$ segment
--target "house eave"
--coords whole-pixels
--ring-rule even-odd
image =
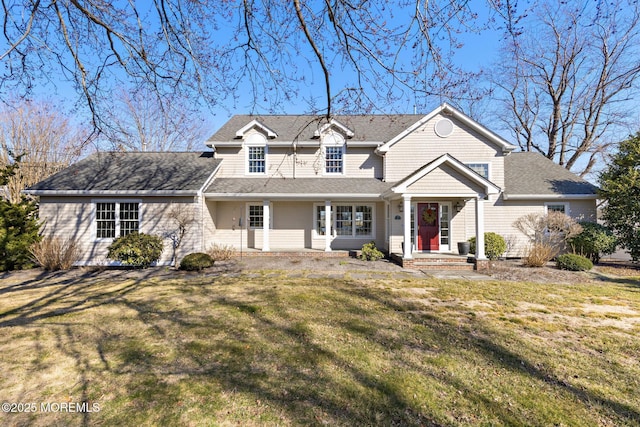
[[[504,193],[503,196],[504,200],[512,200],[516,201],[521,200],[593,200],[597,199],[597,194],[512,194]]]
[[[136,196],[155,197],[177,196],[181,197],[194,196],[198,196],[198,190],[23,190],[24,194],[39,196],[53,196],[57,197],[70,196],[74,197],[89,196],[113,196],[132,197]]]
[[[380,193],[361,194],[345,193],[205,193],[204,197],[208,199],[225,200],[235,200],[239,199],[248,200],[260,200],[267,199],[271,200],[275,199],[284,200],[333,200],[337,199],[358,200],[375,200],[383,198]]]

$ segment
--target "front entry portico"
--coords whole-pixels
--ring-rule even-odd
[[[398,204],[392,200],[400,200],[399,216],[395,219],[401,219],[401,229],[395,228],[402,237],[402,259],[412,260],[414,251],[418,253],[456,253],[456,242],[465,241],[469,238],[468,231],[475,235],[477,251],[475,255],[476,260],[485,261],[484,244],[485,218],[485,205],[492,195],[499,194],[501,188],[449,155],[443,155],[406,178],[393,187],[384,195],[392,206]],[[389,248],[398,248],[397,244],[392,234],[392,239],[389,244]]]

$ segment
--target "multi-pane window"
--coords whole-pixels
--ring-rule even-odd
[[[263,228],[264,222],[264,209],[263,205],[249,205],[248,210],[248,223],[250,228]]]
[[[443,203],[440,207],[440,222],[439,220],[440,228],[440,244],[444,246],[448,246],[450,242],[450,234],[449,211],[449,206]]]
[[[135,202],[123,202],[119,203],[113,202],[98,202],[96,205],[96,238],[114,238],[118,236],[124,236],[139,231],[139,203]]]
[[[318,205],[316,208],[316,230],[318,235],[324,236],[326,231],[326,215],[325,206]],[[333,218],[333,205],[331,208],[331,214]]]
[[[467,164],[466,166],[480,175],[486,179],[489,179],[489,164],[487,163],[470,163],[472,164]]]
[[[335,230],[335,234],[338,236],[358,238],[356,237],[371,237],[373,234],[373,206],[369,205],[333,205],[331,208],[331,226],[328,230]],[[325,214],[325,206],[316,205],[316,231],[318,236],[324,236],[327,229]]]
[[[350,236],[353,234],[352,217],[352,206],[337,205],[336,208],[336,212],[335,227],[337,235],[346,236]]]
[[[116,228],[116,203],[108,202],[110,203],[105,203],[101,202],[96,204],[96,221],[97,219],[96,227],[97,231],[96,238],[115,238]]]
[[[120,221],[120,236],[124,236],[131,233],[138,232],[139,228],[139,203],[120,203],[119,217]]]
[[[546,206],[547,212],[559,212],[563,214],[567,214],[567,209],[566,204],[547,204]]]
[[[366,205],[362,206],[355,206],[355,232],[356,236],[368,236],[372,234],[372,213],[373,211],[371,206]]]
[[[251,146],[247,147],[248,153],[248,173],[262,174],[266,172],[266,147],[262,146]]]
[[[343,162],[344,146],[326,146],[325,149],[325,172],[331,174],[329,173],[334,173],[339,174],[343,173]]]

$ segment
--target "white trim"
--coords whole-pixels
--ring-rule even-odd
[[[336,145],[323,145],[321,151],[323,159],[323,176],[344,176],[346,169],[346,144]],[[327,166],[326,149],[329,148],[341,148],[341,159],[342,165],[341,172],[327,172]]]
[[[264,226],[264,210],[263,211],[263,227],[251,227],[249,220],[249,206],[259,206],[264,209],[264,202],[262,201],[254,201],[252,202],[245,202],[245,228],[248,230],[262,230]],[[270,208],[269,209],[270,213],[269,218],[269,229],[273,229],[273,204],[270,200],[269,204]]]
[[[319,138],[325,134],[329,130],[334,127],[338,129],[345,134],[347,138],[351,138],[354,136],[354,132],[346,126],[334,119],[331,119],[329,122],[323,125],[318,129],[314,131],[314,137]]]
[[[250,122],[244,126],[235,133],[236,138],[244,138],[246,132],[254,127],[260,128],[266,133],[269,138],[277,138],[277,133],[268,127],[266,126],[256,119],[255,119]]]
[[[545,215],[547,215],[549,211],[548,210],[549,205],[559,206],[560,205],[564,206],[564,214],[570,216],[571,212],[570,207],[570,203],[568,202],[562,202],[558,201],[560,202],[545,202],[544,205],[544,211]]]
[[[413,226],[414,230],[413,240],[415,249],[416,252],[425,253],[452,253],[452,242],[451,244],[452,234],[451,228],[452,222],[452,201],[442,201],[435,199],[437,200],[414,200],[410,207],[416,212],[414,216],[414,222]],[[438,250],[419,250],[417,246],[418,240],[419,219],[417,213],[417,205],[420,204],[438,204]],[[442,228],[441,223],[442,206],[447,206],[449,210],[449,217],[448,221],[449,229],[449,243],[445,249],[442,248],[443,246],[441,242],[442,237],[441,232]],[[410,217],[411,212],[409,212]]]
[[[253,145],[244,145],[245,157],[245,175],[250,176],[266,176],[268,168],[268,145],[251,144]],[[264,152],[264,172],[250,172],[249,161],[249,156],[250,148],[263,148]]]
[[[149,197],[184,196],[197,196],[199,190],[24,190],[23,193],[28,194],[42,196],[93,196],[98,197],[103,196],[107,197],[111,196],[126,197],[138,197],[142,196]]]
[[[381,146],[375,151],[378,153],[386,153],[393,145],[424,125],[437,115],[442,113],[455,118],[464,124],[487,138],[491,142],[501,148],[503,153],[508,153],[517,148],[495,133],[449,105],[444,103],[408,128]]]
[[[218,165],[210,175],[205,181],[204,183],[197,192],[197,196],[200,197],[203,195],[204,189],[206,189],[210,184],[213,180],[216,174],[220,168],[222,164],[222,160],[221,160]]]
[[[352,240],[363,239],[370,240],[375,239],[376,233],[376,202],[368,203],[365,202],[361,203],[333,201],[328,200],[323,203],[313,203],[313,218],[312,239],[325,239],[328,241],[335,239],[342,240]],[[371,221],[371,234],[365,235],[357,235],[355,223],[355,210],[356,206],[365,206],[370,207],[372,216]],[[337,206],[347,206],[351,207],[352,217],[352,231],[351,235],[337,235],[336,230]],[[317,233],[318,215],[318,207],[325,207],[325,219],[327,214],[327,209],[331,210],[334,209],[329,215],[330,227],[325,222],[325,235],[321,235]],[[326,237],[330,235],[330,239]]]
[[[319,140],[298,141],[268,140],[266,144],[271,147],[291,147],[295,146],[300,147],[318,147],[320,144]],[[243,147],[243,140],[234,140],[232,141],[220,141],[216,142],[210,141],[206,142],[207,146],[215,150],[215,147],[223,147],[227,148],[232,147]],[[385,143],[382,141],[361,141],[348,139],[345,144],[349,147],[379,147]]]
[[[487,165],[487,175],[488,175],[485,179],[491,181],[492,173],[492,164],[490,161],[484,160],[482,161],[465,161],[463,164],[468,168],[473,171],[473,169],[471,169],[469,165],[476,164]],[[476,171],[473,172],[477,173]]]
[[[598,198],[598,196],[594,194],[511,194],[503,193],[504,200],[589,200],[593,199],[594,200]]]
[[[225,200],[244,199],[253,200],[257,198],[266,198],[278,200],[288,200],[292,199],[301,200],[315,200],[320,199],[324,200],[328,197],[334,201],[350,201],[357,200],[370,201],[374,202],[382,198],[379,193],[363,194],[341,193],[293,193],[289,194],[283,193],[204,193],[205,198],[220,200]],[[477,197],[475,193],[468,197]],[[439,197],[446,197],[440,194]],[[459,198],[459,195],[454,196]]]
[[[90,201],[91,207],[90,217],[91,221],[90,233],[91,237],[90,242],[111,242],[116,238],[120,237],[120,223],[119,212],[120,210],[119,203],[138,203],[138,231],[142,233],[143,209],[143,203],[141,199],[124,199],[120,198],[116,199],[108,198],[97,198]],[[115,237],[111,238],[97,238],[97,203],[115,203],[115,229],[114,233]]]
[[[496,194],[500,194],[500,188],[487,179],[474,172],[462,163],[448,154],[444,154],[429,164],[425,166],[413,174],[401,181],[399,185],[391,188],[391,192],[402,194],[407,192],[409,186],[413,184],[444,164],[447,164],[477,184],[485,188],[486,195]],[[464,197],[464,195],[457,195],[457,197]],[[444,197],[442,194],[437,197]],[[417,195],[413,194],[414,198]]]

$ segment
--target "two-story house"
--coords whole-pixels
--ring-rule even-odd
[[[40,213],[48,233],[75,238],[86,251],[82,264],[105,263],[106,248],[113,238],[135,230],[164,235],[170,248],[176,237],[177,213],[190,217],[181,252],[203,251],[215,243],[229,245],[239,250],[269,253],[313,251],[320,253],[360,248],[369,241],[406,262],[423,253],[458,253],[457,243],[475,237],[479,241],[477,259],[484,260],[484,231],[495,231],[509,241],[509,256],[521,256],[527,241],[511,224],[525,213],[557,210],[582,220],[596,221],[595,187],[539,154],[515,152],[515,146],[445,103],[427,115],[375,115],[323,117],[295,115],[265,116],[234,116],[206,142],[212,150],[204,153],[97,153],[29,189],[27,193],[40,196]],[[167,250],[163,262],[172,258]]]

